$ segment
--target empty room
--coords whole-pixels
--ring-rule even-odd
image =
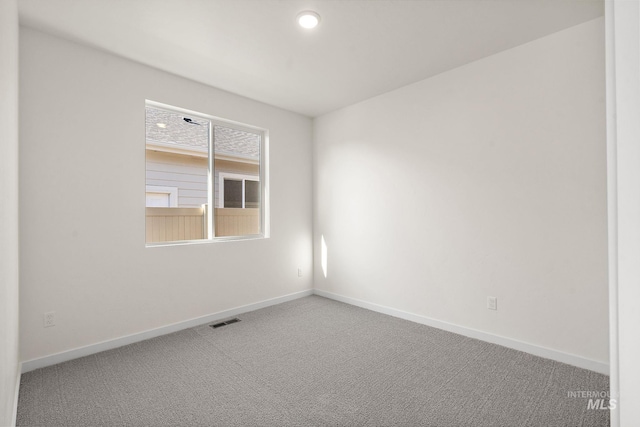
[[[0,0],[0,426],[640,426],[640,286],[640,2],[633,0]]]

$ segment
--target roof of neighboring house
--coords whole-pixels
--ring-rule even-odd
[[[147,143],[163,145],[170,145],[199,152],[207,152],[209,137],[209,120],[202,118],[146,106],[146,131]],[[260,151],[260,135],[218,125],[214,125],[214,142],[216,155],[223,155],[251,159],[259,159]],[[157,126],[164,123],[165,127]]]

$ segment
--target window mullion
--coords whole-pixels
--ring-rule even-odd
[[[215,181],[215,138],[214,125],[209,121],[209,150],[208,181],[208,200],[207,219],[208,229],[207,238],[211,239],[215,236],[215,217],[214,213],[215,187],[214,189]]]
[[[245,191],[245,183],[246,179],[242,179],[242,207],[244,210],[245,206],[245,200],[246,196]]]

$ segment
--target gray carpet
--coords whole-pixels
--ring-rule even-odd
[[[609,410],[587,409],[587,399],[568,397],[568,392],[581,390],[602,391],[609,388],[607,376],[315,296],[311,296],[238,316],[241,322],[214,329],[205,325],[27,373],[22,376],[18,410],[18,426],[430,426],[609,426]]]

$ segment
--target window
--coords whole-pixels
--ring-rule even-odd
[[[204,114],[147,101],[146,106],[146,199],[146,243],[150,244],[264,237],[268,235],[267,211],[266,152],[266,130],[229,121]]]
[[[260,188],[258,176],[242,175],[221,172],[218,181],[220,198],[218,208],[259,208]]]
[[[146,207],[177,207],[177,187],[169,187],[150,185],[146,185]]]

